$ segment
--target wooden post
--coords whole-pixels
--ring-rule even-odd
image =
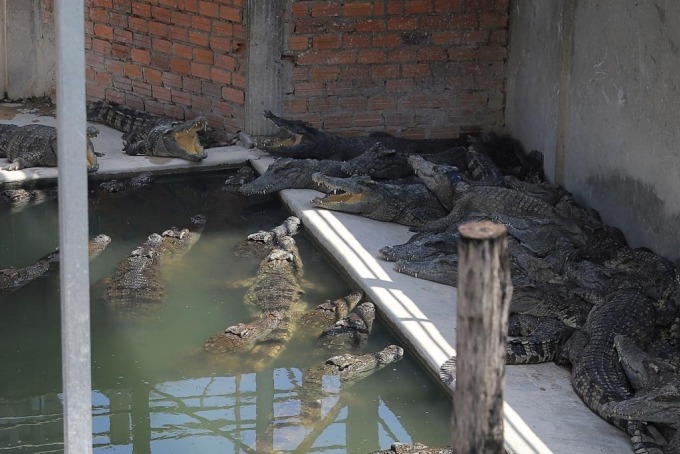
[[[508,326],[507,320],[512,289],[507,253],[506,228],[499,224],[486,221],[460,225],[458,279],[457,346],[456,386],[453,396],[453,409],[451,421],[452,448],[456,454],[500,454],[504,452],[503,433],[503,393],[505,370],[505,348]]]

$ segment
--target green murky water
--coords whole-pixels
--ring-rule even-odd
[[[360,453],[387,447],[392,443],[417,441],[440,446],[448,444],[450,401],[409,356],[323,400],[321,420],[312,426],[299,426],[297,391],[305,371],[322,358],[336,353],[313,353],[317,346],[312,340],[296,340],[273,363],[259,371],[239,370],[228,362],[206,362],[199,353],[205,340],[225,327],[250,318],[242,302],[246,289],[229,284],[254,275],[261,257],[239,258],[232,253],[236,244],[252,232],[276,226],[289,214],[272,198],[249,199],[220,189],[228,172],[157,178],[153,186],[127,194],[102,194],[89,200],[91,236],[104,232],[114,239],[105,252],[91,263],[92,364],[93,436],[95,452],[136,453],[178,453],[287,452]],[[63,451],[59,292],[58,273],[41,279],[7,295],[0,295],[0,453],[55,452]],[[113,319],[101,300],[102,282],[127,255],[151,234],[185,222],[195,213],[205,214],[208,220],[203,235],[187,255],[167,270],[168,304],[152,316],[142,320],[122,321]],[[0,268],[26,266],[54,249],[58,243],[58,212],[55,200],[16,209],[0,204]],[[352,290],[303,233],[295,237],[305,264],[305,278],[318,285],[305,294],[311,308],[327,299],[339,298]],[[365,351],[375,351],[397,341],[377,321]]]

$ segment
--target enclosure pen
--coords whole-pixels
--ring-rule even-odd
[[[57,58],[56,90],[57,94],[58,172],[60,272],[62,336],[62,363],[64,418],[64,453],[88,454],[92,452],[91,357],[89,297],[87,174],[85,159],[86,140],[84,14],[83,0],[57,0],[55,7]]]

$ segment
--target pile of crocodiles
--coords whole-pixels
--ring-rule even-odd
[[[205,148],[230,145],[236,140],[223,132],[209,127],[206,118],[202,116],[183,121],[156,115],[126,107],[112,101],[105,100],[89,103],[87,107],[87,117],[89,121],[106,125],[124,133],[122,137],[123,143],[123,152],[132,156],[136,155],[179,158],[191,161],[201,161],[207,157]],[[13,124],[0,124],[0,158],[7,158],[9,165],[3,166],[0,170],[14,171],[30,167],[57,167],[57,131],[55,127],[39,124],[21,126]],[[87,143],[86,152],[87,168],[90,173],[99,169],[97,158],[101,153],[95,152],[91,139],[99,135],[99,129],[88,125],[86,137]]]
[[[379,258],[395,262],[396,271],[452,286],[457,285],[457,251],[458,225],[469,221],[490,220],[507,226],[513,291],[506,355],[507,364],[525,364],[552,361],[571,368],[573,388],[589,409],[629,434],[636,453],[680,453],[680,435],[676,436],[680,391],[677,387],[680,363],[679,324],[680,280],[675,263],[646,249],[629,247],[621,231],[603,223],[595,210],[580,205],[566,189],[546,181],[542,172],[542,155],[537,152],[526,153],[518,142],[503,136],[468,137],[462,140],[410,140],[384,135],[356,138],[342,138],[325,133],[302,121],[283,119],[268,112],[264,114],[282,130],[277,137],[257,144],[276,158],[264,174],[240,187],[242,194],[253,195],[295,188],[314,189],[326,194],[311,201],[314,206],[407,225],[416,233],[405,245],[384,245]],[[455,380],[455,358],[449,359],[441,368],[441,378],[450,384]]]

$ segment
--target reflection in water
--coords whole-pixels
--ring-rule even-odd
[[[309,367],[339,352],[319,350],[310,340],[293,342],[270,367],[256,373],[238,368],[233,360],[207,362],[198,359],[205,339],[227,326],[251,318],[243,303],[244,288],[234,289],[224,283],[253,276],[261,258],[235,258],[233,248],[249,233],[278,225],[288,214],[272,200],[258,201],[219,191],[225,174],[157,181],[152,187],[120,197],[108,193],[90,201],[90,233],[106,233],[114,239],[108,249],[90,265],[93,368],[93,437],[95,452],[142,453],[366,452],[389,446],[393,442],[421,441],[433,445],[447,445],[450,402],[409,357],[343,389],[332,377],[323,381],[324,395],[315,423],[301,420],[300,388]],[[58,275],[38,280],[10,295],[0,295],[0,453],[63,452]],[[111,275],[117,263],[153,232],[160,232],[200,212],[209,219],[202,237],[186,257],[167,271],[168,303],[152,316],[135,322],[114,320],[107,312],[101,298],[104,278]],[[23,266],[56,247],[57,202],[49,201],[16,212],[0,205],[0,223],[6,227],[0,238],[0,268]],[[350,290],[302,234],[295,237],[305,264],[305,278],[318,286],[305,294],[309,307],[347,294]],[[395,341],[378,322],[363,353],[378,350]]]

